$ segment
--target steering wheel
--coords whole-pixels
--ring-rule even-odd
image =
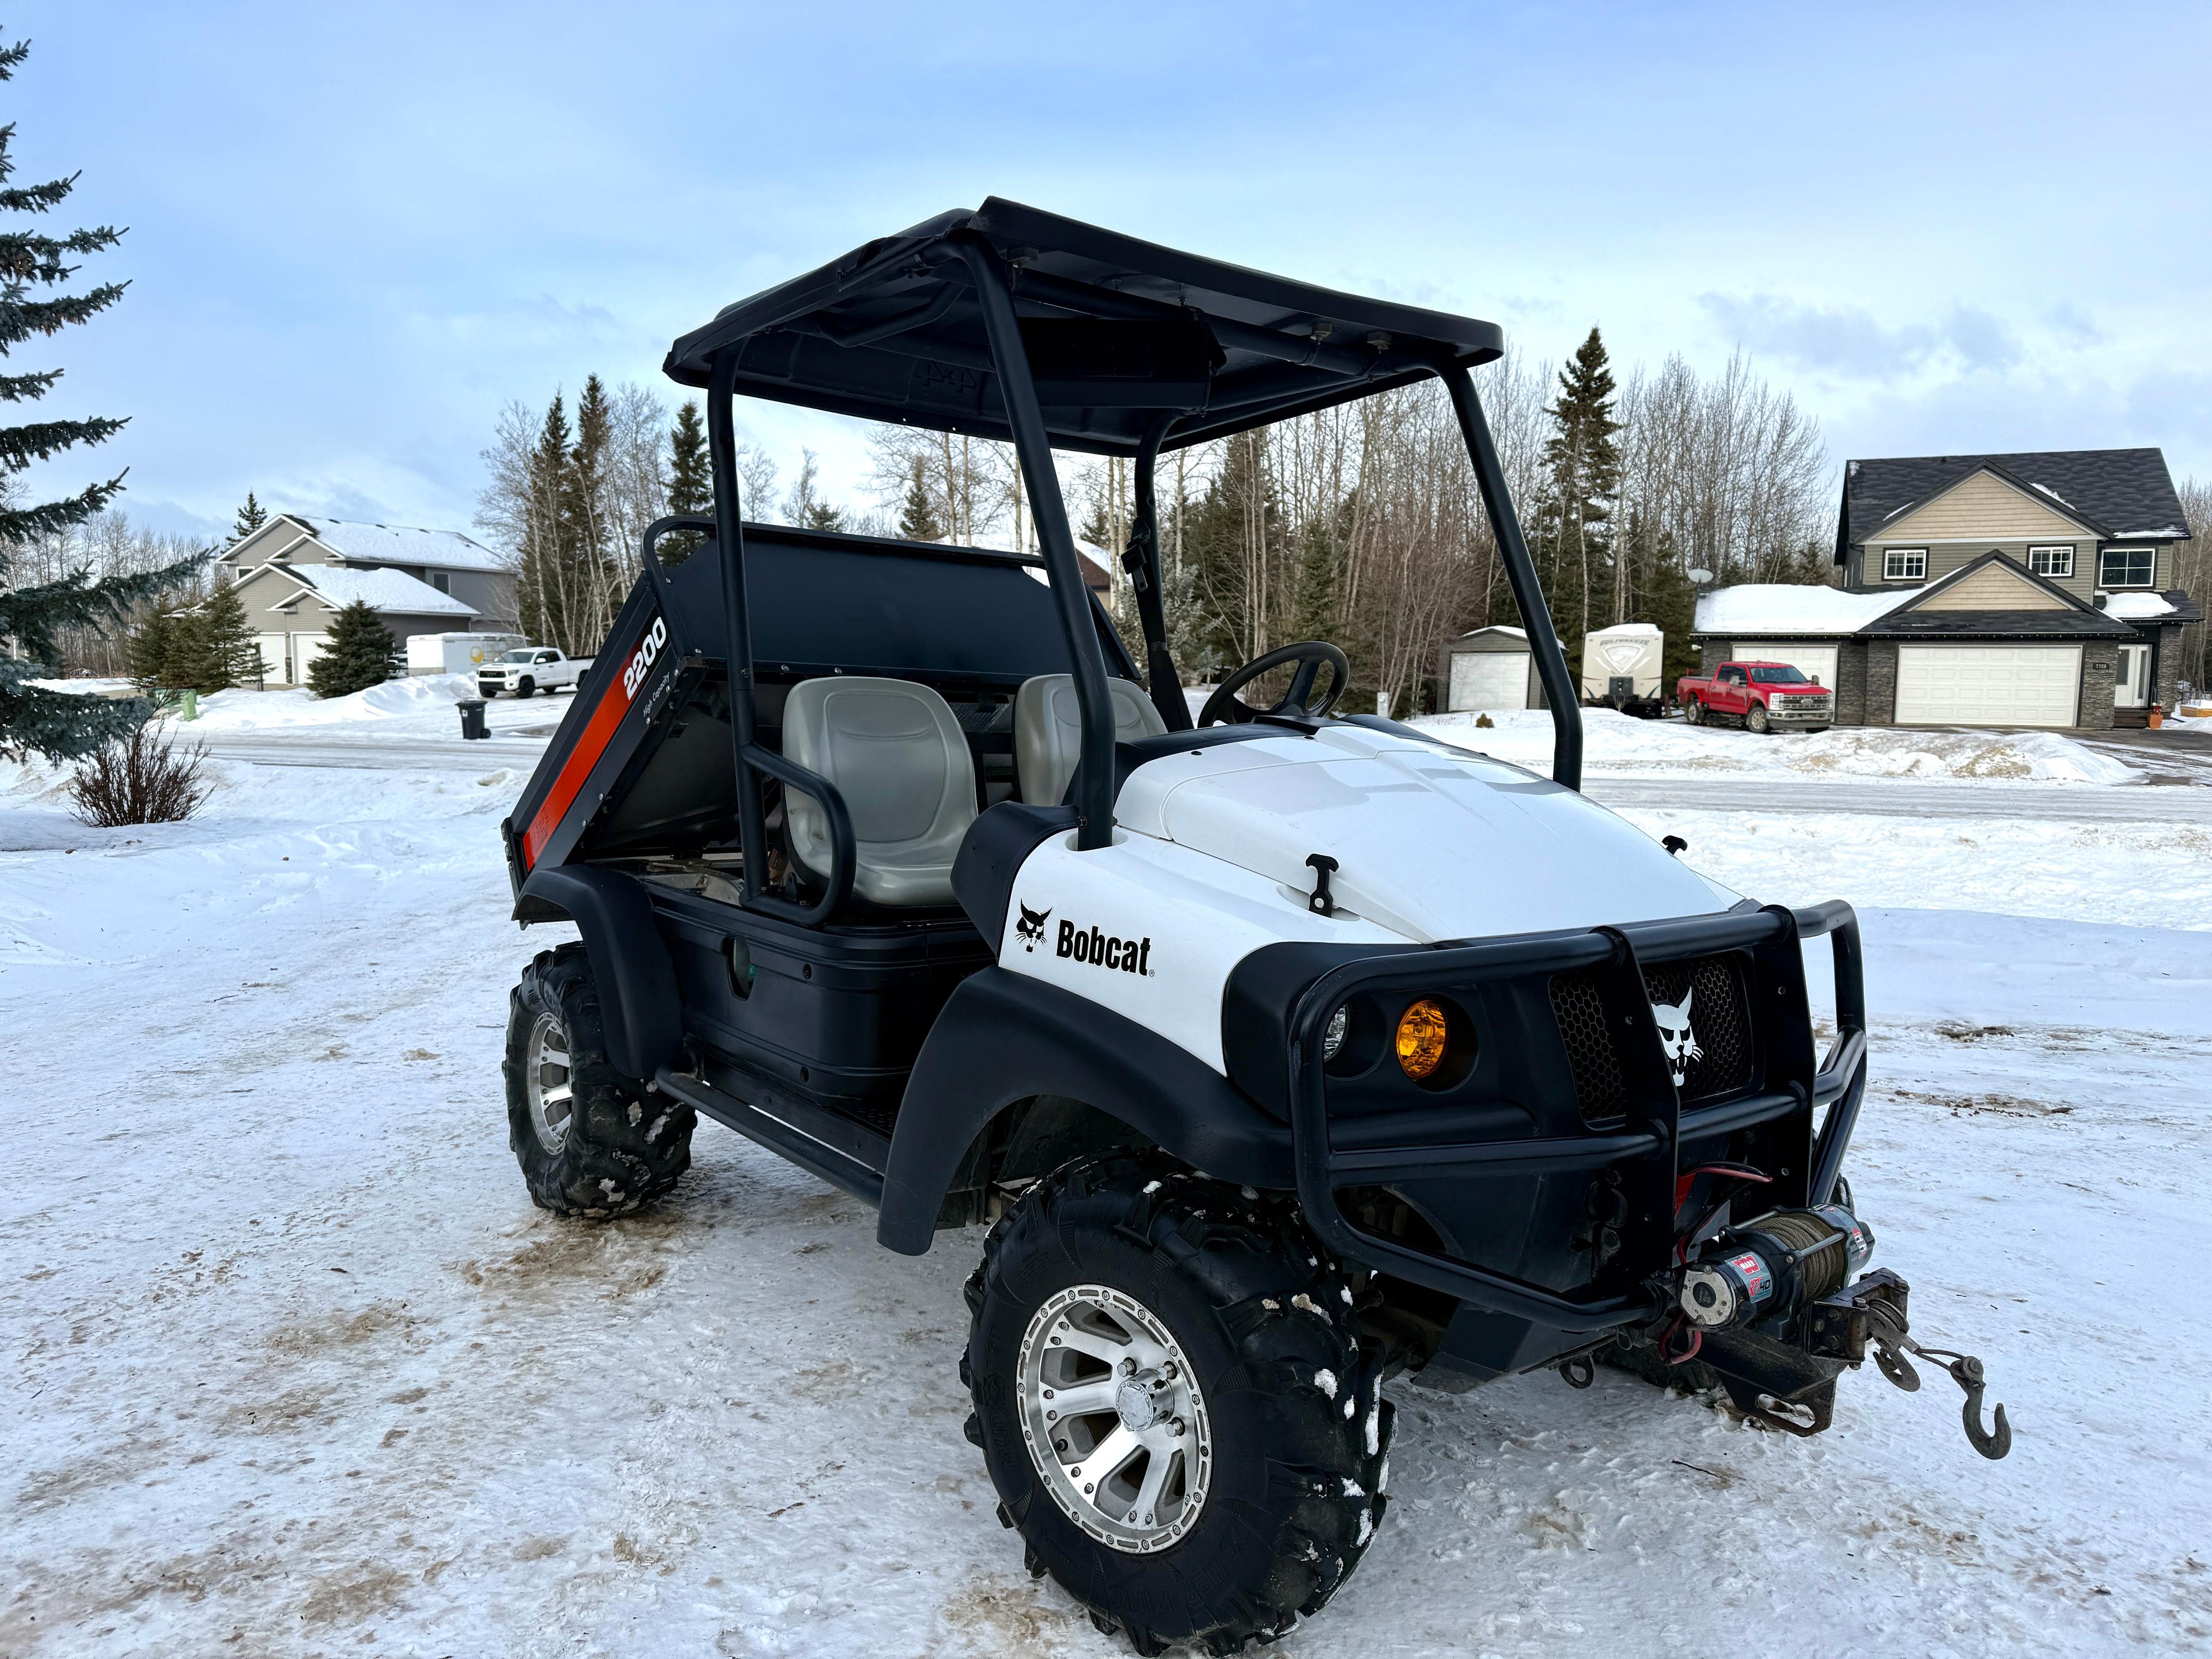
[[[1287,645],[1261,655],[1232,672],[1208,698],[1195,723],[1201,728],[1218,722],[1244,724],[1261,716],[1318,717],[1329,712],[1348,687],[1349,659],[1338,647],[1327,641],[1311,641]],[[1282,699],[1270,708],[1255,709],[1235,696],[1235,693],[1271,670],[1293,661],[1300,665]],[[1326,664],[1333,672],[1332,682],[1325,696],[1316,703],[1310,702],[1319,671]]]

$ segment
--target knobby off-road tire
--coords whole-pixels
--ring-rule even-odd
[[[1293,1205],[1195,1176],[1160,1155],[1108,1154],[1069,1164],[1033,1186],[987,1238],[984,1257],[965,1291],[973,1322],[960,1370],[975,1407],[966,1432],[982,1452],[1000,1499],[1000,1519],[1021,1533],[1033,1575],[1049,1572],[1089,1610],[1101,1631],[1124,1632],[1140,1655],[1195,1641],[1214,1655],[1240,1652],[1253,1639],[1271,1639],[1320,1610],[1364,1554],[1384,1509],[1393,1407],[1382,1399],[1380,1352],[1362,1346],[1345,1276],[1305,1230]],[[1048,1426],[1040,1376],[1026,1357],[1075,1337],[1085,1297],[1131,1332],[1149,1323],[1153,1357],[1166,1350],[1180,1355],[1175,1382],[1158,1386],[1183,1465],[1176,1527],[1117,1524],[1125,1517],[1103,1514],[1042,1460],[1100,1477],[1102,1506],[1112,1453],[1089,1440],[1128,1425],[1127,1413],[1084,1414]],[[1132,1523],[1167,1522],[1169,1504],[1158,1515],[1130,1511]],[[1062,1368],[1063,1399],[1088,1382],[1070,1381]]]
[[[512,994],[504,1071],[511,1145],[535,1203],[565,1216],[606,1218],[629,1213],[670,1191],[687,1168],[696,1117],[693,1109],[619,1073],[608,1060],[599,1000],[584,947],[574,942],[537,956]]]

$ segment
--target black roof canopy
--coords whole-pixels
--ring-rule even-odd
[[[735,305],[673,343],[664,367],[681,384],[705,387],[716,353],[738,349],[736,390],[748,395],[867,418],[1005,440],[1011,437],[970,276],[947,239],[979,235],[1012,266],[1012,291],[1052,444],[1068,450],[1129,455],[1161,414],[1179,413],[1167,448],[1222,436],[1408,383],[1447,365],[1481,365],[1503,354],[1498,325],[1322,289],[1162,246],[994,198],[975,210],[949,211]]]

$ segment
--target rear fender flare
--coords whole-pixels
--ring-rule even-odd
[[[566,919],[574,922],[581,935],[599,996],[611,1062],[627,1078],[650,1080],[660,1066],[678,1061],[683,1048],[679,993],[671,957],[646,892],[637,879],[623,872],[588,866],[540,867],[526,878],[518,896],[515,918],[525,922]]]
[[[911,1255],[927,1252],[945,1194],[976,1138],[1006,1108],[1038,1096],[1059,1096],[1084,1103],[1125,1123],[1177,1158],[1217,1179],[1284,1191],[1295,1187],[1289,1129],[1194,1055],[1111,1010],[1048,983],[994,966],[963,981],[932,1027],[907,1085],[892,1140],[877,1237],[884,1247]]]

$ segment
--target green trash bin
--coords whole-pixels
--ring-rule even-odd
[[[196,720],[198,717],[198,693],[196,689],[187,688],[182,690],[180,696],[181,717],[185,721]]]

